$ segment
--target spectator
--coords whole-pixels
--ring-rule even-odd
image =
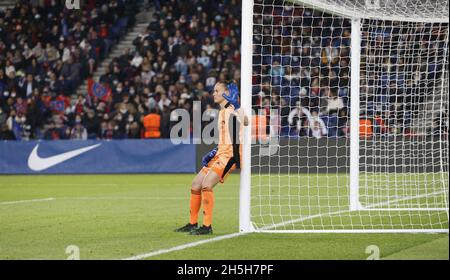
[[[166,94],[161,94],[160,101],[158,102],[159,108],[162,111],[164,107],[169,107],[171,103],[170,98],[169,100]]]
[[[61,132],[56,129],[56,126],[54,122],[50,122],[47,126],[47,127],[45,131],[44,138],[46,140],[56,140],[61,138],[60,133]]]
[[[100,125],[98,117],[95,113],[95,111],[91,109],[90,108],[84,116],[83,125],[86,129],[88,139],[97,139],[100,129]]]
[[[57,125],[64,127],[74,124],[70,121],[70,109],[65,116],[64,112],[51,107],[52,102],[58,99],[61,93],[67,96],[71,95],[87,74],[92,74],[99,59],[107,53],[113,41],[118,39],[118,35],[127,27],[128,18],[137,11],[134,1],[128,0],[114,1],[105,6],[101,3],[83,6],[83,10],[76,16],[54,1],[40,1],[22,0],[13,8],[0,13],[0,108],[6,109],[9,121],[0,121],[0,128],[7,123],[14,128],[13,132],[21,139],[25,140],[29,138],[44,137],[50,139],[63,138],[67,135],[66,130],[57,133]],[[62,112],[64,120],[62,124],[51,123],[51,119]],[[8,116],[13,107],[15,117]],[[119,11],[125,1],[127,8]],[[117,11],[117,13],[108,14],[108,11]],[[52,130],[48,133],[44,133],[48,129]],[[91,14],[86,12],[91,9]]]
[[[288,121],[289,125],[295,127],[297,136],[304,136],[308,135],[308,130],[306,125],[307,123],[309,112],[306,108],[301,106],[301,102],[299,100],[296,107],[292,110],[290,112],[288,116]],[[292,135],[294,133],[289,132],[289,135]]]
[[[37,83],[34,82],[34,78],[32,74],[31,73],[26,76],[26,80],[22,83],[19,83],[20,90],[21,92],[20,96],[23,98],[27,98],[32,95],[34,89],[37,88]]]
[[[342,98],[338,97],[336,92],[334,91],[328,90],[327,108],[326,110],[328,114],[328,115],[339,114],[339,111],[343,109],[344,108],[344,104]]]
[[[17,140],[14,134],[8,127],[8,125],[2,125],[4,126],[0,127],[0,140]]]
[[[127,129],[127,138],[132,139],[137,139],[141,138],[140,132],[140,128],[138,122],[132,121],[134,122],[129,123]]]
[[[145,130],[144,137],[145,138],[160,138],[161,136],[161,117],[157,112],[155,109],[152,109],[148,115],[144,117],[143,121]]]
[[[318,139],[322,137],[327,135],[327,128],[324,122],[319,116],[317,110],[313,110],[311,114],[307,111],[304,113],[308,115],[307,116],[309,129],[309,136],[314,137]]]

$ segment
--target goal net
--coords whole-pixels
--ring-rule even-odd
[[[250,29],[243,16],[243,74],[251,75],[251,99],[244,96],[248,88],[243,88],[243,107],[253,111],[251,142],[247,150],[251,164],[241,178],[241,226],[241,230],[288,232],[319,231],[326,232],[448,232],[448,0],[310,0],[253,0]],[[251,59],[244,61],[245,49],[251,49]],[[246,33],[253,41],[245,41]]]

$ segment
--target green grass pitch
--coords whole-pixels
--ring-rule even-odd
[[[0,176],[0,259],[67,259],[66,248],[70,245],[79,246],[81,259],[120,259],[238,232],[238,211],[239,175],[232,175],[225,184],[216,186],[216,204],[214,214],[214,236],[192,236],[182,233],[173,232],[174,228],[186,224],[189,213],[189,187],[194,175],[128,175]],[[365,252],[368,245],[379,246],[381,259],[449,259],[449,234],[320,234],[314,233],[294,234],[253,233],[155,256],[147,259],[350,259],[364,260],[370,255]]]

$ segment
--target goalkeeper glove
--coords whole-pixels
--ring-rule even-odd
[[[236,84],[235,83],[231,83],[227,85],[227,86],[229,93],[229,95],[226,95],[224,92],[223,97],[231,104],[232,104],[235,109],[236,110],[240,108],[240,105],[238,101],[239,91]]]
[[[216,155],[217,151],[217,147],[216,147],[205,155],[203,156],[202,161],[202,165],[206,167],[207,167],[208,164],[212,158]]]

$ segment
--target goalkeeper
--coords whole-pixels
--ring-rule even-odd
[[[219,141],[218,146],[205,155],[202,160],[203,167],[196,176],[191,185],[190,210],[190,221],[186,225],[175,230],[178,232],[188,232],[193,235],[197,235],[212,234],[212,217],[214,205],[214,197],[213,188],[219,182],[223,183],[226,177],[234,170],[240,167],[240,157],[242,145],[242,122],[246,127],[248,124],[248,119],[240,107],[239,100],[239,92],[235,82],[219,82],[215,85],[213,93],[214,102],[220,105],[218,121],[219,131]],[[199,210],[203,204],[203,226],[198,227],[198,218]]]

